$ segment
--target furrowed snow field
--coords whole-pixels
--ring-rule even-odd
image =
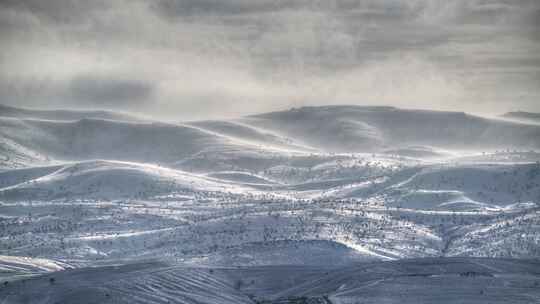
[[[0,303],[411,303],[451,303],[454,296],[462,298],[464,303],[535,303],[540,299],[540,124],[487,118],[462,113],[410,110],[387,107],[334,106],[301,108],[222,121],[157,122],[111,112],[41,111],[0,107],[0,277]]]

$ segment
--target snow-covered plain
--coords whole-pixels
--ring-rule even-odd
[[[485,118],[462,113],[399,109],[390,107],[333,106],[300,108],[224,121],[158,122],[110,112],[40,111],[0,107],[0,275],[5,283],[0,288],[0,303],[288,303],[423,303],[444,302],[442,295],[460,296],[466,303],[539,303],[540,297],[540,124]]]

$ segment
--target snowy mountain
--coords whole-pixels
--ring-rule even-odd
[[[510,119],[520,121],[529,122],[540,123],[540,113],[526,112],[522,111],[519,111],[515,112],[508,112],[500,116],[506,119]]]
[[[114,112],[52,111],[0,107],[0,269],[6,283],[0,290],[0,303],[31,303],[37,294],[45,294],[44,303],[63,303],[76,299],[107,303],[333,303],[356,303],[360,298],[369,303],[407,301],[411,303],[443,301],[434,289],[468,295],[465,302],[480,303],[514,302],[527,304],[540,298],[538,293],[540,245],[540,125],[474,116],[463,113],[352,106],[308,107],[219,121],[163,122],[138,119]]]
[[[503,260],[464,258],[435,259],[374,262],[367,264],[354,264],[344,267],[298,266],[249,267],[241,268],[198,268],[150,262],[117,266],[106,266],[76,269],[38,276],[7,284],[0,292],[13,295],[7,299],[9,303],[32,303],[32,298],[45,297],[49,303],[69,303],[73,301],[84,304],[95,303],[254,303],[357,303],[358,298],[364,303],[381,303],[381,298],[386,303],[454,303],[458,294],[462,303],[534,303],[540,296],[538,281],[539,264],[531,260]]]
[[[536,126],[517,124],[470,115],[462,112],[445,112],[418,110],[406,110],[390,107],[329,106],[327,107],[307,107],[285,111],[252,116],[245,119],[248,123],[286,134],[327,151],[344,152],[354,152],[381,151],[379,149],[412,146],[434,146],[439,148],[469,150],[488,149],[527,148],[536,149],[540,148],[540,128]]]
[[[84,119],[84,118],[93,119],[123,120],[128,121],[141,120],[141,118],[137,118],[133,116],[126,114],[102,110],[98,111],[65,110],[41,110],[21,108],[13,107],[0,104],[0,117],[25,118],[30,119],[53,120],[70,121]]]

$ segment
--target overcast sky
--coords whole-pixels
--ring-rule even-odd
[[[183,119],[226,117],[306,105],[338,104],[387,105],[409,108],[427,108],[493,114],[510,110],[540,111],[540,0],[316,0],[157,0],[153,1],[131,0],[0,0],[0,103],[25,107],[115,109]]]

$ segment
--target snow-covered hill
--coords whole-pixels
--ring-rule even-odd
[[[0,108],[0,265],[9,283],[0,290],[0,299],[7,303],[30,303],[30,298],[20,294],[22,277],[71,268],[104,266],[100,268],[62,272],[52,284],[47,276],[31,279],[37,291],[50,286],[50,302],[88,295],[88,301],[98,301],[106,293],[111,301],[128,301],[125,290],[132,290],[141,302],[184,301],[188,303],[237,303],[272,300],[282,303],[289,298],[314,297],[306,303],[355,303],[359,297],[374,304],[381,299],[376,288],[405,288],[418,302],[435,301],[436,295],[410,288],[409,282],[467,293],[472,300],[494,302],[499,296],[488,286],[518,284],[526,292],[534,280],[519,271],[525,261],[490,260],[496,258],[540,258],[540,129],[539,125],[484,118],[461,113],[409,110],[386,107],[333,106],[329,107],[309,107],[227,120],[169,123],[134,119],[110,112],[41,111]],[[297,268],[296,289],[274,288],[276,271],[290,277]],[[349,272],[347,267],[368,262],[376,264],[376,278],[359,285],[370,274],[357,267],[358,274]],[[427,264],[441,264],[436,273],[402,277],[410,268]],[[458,257],[483,257],[487,260],[459,260],[455,266],[467,268],[456,275],[445,258]],[[410,264],[379,264],[374,262],[438,257],[443,260],[424,260]],[[94,275],[120,282],[111,289],[95,282]],[[504,292],[525,303],[538,295],[517,296],[517,289],[507,288]],[[89,279],[84,288],[59,281],[70,278]],[[252,277],[255,282],[236,287],[239,276]],[[245,272],[223,271],[223,267],[251,267]],[[63,288],[77,288],[72,295],[59,292]],[[118,274],[111,272],[110,265],[122,265]],[[138,280],[134,274],[148,273],[146,280]],[[479,285],[461,282],[476,279]],[[158,259],[158,264],[143,262]]]
[[[540,148],[540,127],[484,118],[460,112],[445,112],[418,110],[406,110],[390,107],[330,106],[325,107],[306,107],[280,112],[276,112],[252,116],[242,120],[246,123],[271,130],[277,133],[286,134],[290,137],[327,151],[346,152],[354,152],[379,151],[384,148],[390,148],[414,145],[420,146],[424,145],[442,148],[467,150],[482,149],[532,148],[536,149]]]
[[[522,111],[519,111],[515,112],[508,112],[500,116],[502,117],[502,118],[531,123],[540,123],[540,113],[526,112]]]
[[[134,121],[142,120],[143,119],[127,114],[101,110],[99,111],[64,110],[41,110],[21,108],[13,107],[0,104],[0,117],[23,118],[30,119],[51,120],[72,121],[86,118],[91,119],[106,119],[111,120]]]
[[[19,178],[20,183],[10,182],[15,185],[0,188],[0,199],[7,200],[50,200],[66,198],[71,199],[79,198],[84,199],[107,199],[149,197],[167,194],[185,192],[204,192],[232,190],[233,186],[229,184],[224,184],[199,176],[176,170],[164,168],[152,165],[113,161],[88,161],[84,162],[69,164],[62,167],[44,167],[34,173],[28,169],[22,169],[1,173],[9,184],[11,178],[25,176],[24,182]],[[237,186],[235,192],[247,191]]]
[[[461,259],[423,259],[387,262],[351,264],[345,267],[299,266],[249,267],[239,268],[197,268],[182,266],[174,266],[154,262],[67,270],[10,283],[0,290],[0,299],[5,303],[34,303],[38,297],[43,304],[56,303],[199,303],[203,304],[226,303],[280,303],[284,304],[309,303],[457,303],[536,303],[540,295],[539,280],[540,264],[534,260]]]
[[[0,119],[0,136],[16,144],[19,150],[25,150],[19,154],[29,154],[29,150],[38,155],[45,155],[52,159],[66,160],[104,159],[138,161],[143,162],[173,162],[213,147],[225,148],[228,144],[225,139],[191,127],[156,123],[137,123],[106,120],[86,119],[68,122],[21,119]]]

